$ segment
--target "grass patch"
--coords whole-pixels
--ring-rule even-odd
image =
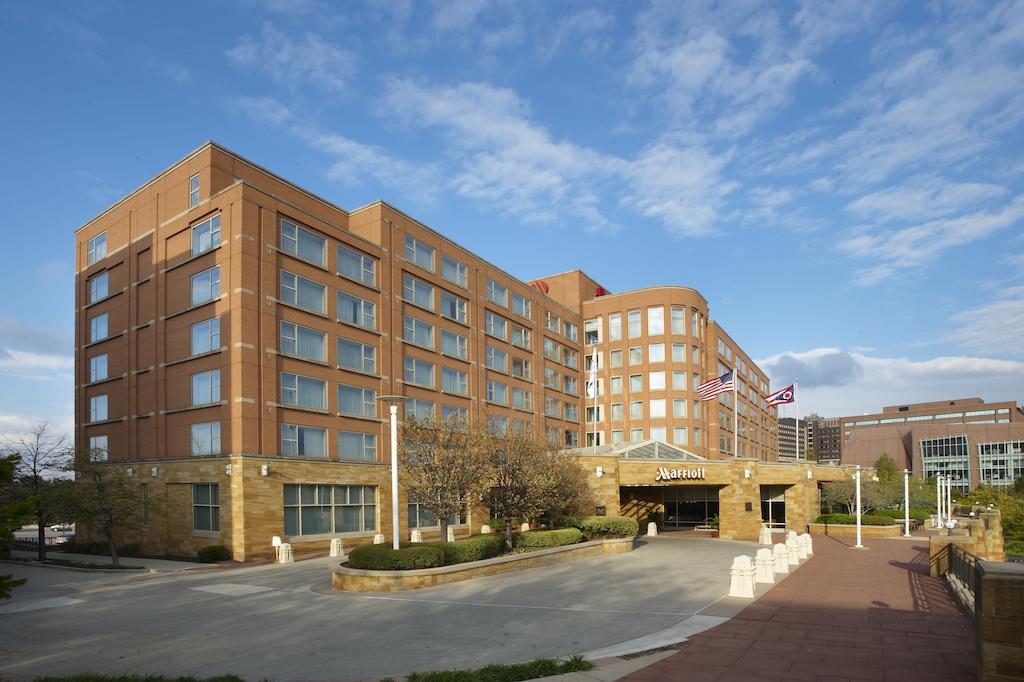
[[[1007,555],[1011,555],[1019,557],[1024,557],[1024,539],[1005,539],[1005,551]]]
[[[243,678],[233,675],[226,675],[203,678],[188,676],[140,675],[103,675],[88,673],[82,673],[66,676],[38,677],[32,682],[245,682]]]
[[[421,673],[413,673],[406,678],[407,682],[515,682],[593,669],[594,665],[580,656],[573,656],[563,661],[551,659],[538,659],[528,663],[514,664],[497,664],[474,670],[444,670]]]

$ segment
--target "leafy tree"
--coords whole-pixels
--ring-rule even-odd
[[[902,483],[902,471],[898,469],[893,459],[887,453],[883,453],[874,464],[875,474],[882,483],[890,484],[896,482]]]
[[[47,424],[43,423],[32,428],[28,434],[11,440],[3,445],[4,452],[20,454],[15,481],[17,493],[20,498],[31,502],[34,519],[37,525],[38,551],[38,561],[46,560],[46,528],[56,522],[63,522],[67,520],[64,504],[63,486],[56,479],[66,473],[69,457],[65,444],[66,436],[53,436]]]
[[[804,454],[807,461],[816,461],[816,456],[814,446],[808,445]]]
[[[3,496],[3,500],[0,504],[0,556],[8,556],[14,537],[12,530],[30,519],[32,515],[32,505],[30,500],[23,500],[14,499],[11,491],[16,469],[20,462],[20,455],[6,455],[0,457],[0,492]],[[15,580],[9,575],[0,575],[0,599],[8,599],[13,588],[25,583],[25,579]]]

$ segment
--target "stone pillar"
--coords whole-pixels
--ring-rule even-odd
[[[773,556],[773,569],[776,574],[789,574],[789,568],[788,553],[785,544],[779,543],[774,545],[772,550]]]
[[[975,597],[975,611],[977,638],[978,682],[1006,682],[1024,678],[1024,564],[981,560],[977,562],[977,581]]]
[[[650,537],[655,537],[658,535],[657,522],[648,522],[647,535]]]
[[[294,559],[292,547],[291,543],[283,543],[279,549],[279,563],[284,564],[289,563],[293,563]]]
[[[732,597],[749,598],[754,598],[755,594],[754,568],[750,556],[742,555],[735,558],[730,570],[731,578],[730,590],[728,596]]]
[[[774,563],[772,550],[766,547],[758,550],[755,558],[756,572],[756,582],[773,584],[775,582],[774,573]]]

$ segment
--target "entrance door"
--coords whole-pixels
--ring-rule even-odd
[[[768,523],[770,528],[785,528],[786,522],[785,495],[786,485],[760,485],[761,499],[761,512],[762,522]]]
[[[719,487],[713,486],[698,486],[685,485],[664,487],[665,526],[676,528],[693,527],[705,524],[713,517],[719,515]]]

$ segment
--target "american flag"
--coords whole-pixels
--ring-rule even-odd
[[[720,394],[734,391],[734,376],[732,370],[721,376],[706,382],[698,386],[698,391],[701,401],[711,400]]]

